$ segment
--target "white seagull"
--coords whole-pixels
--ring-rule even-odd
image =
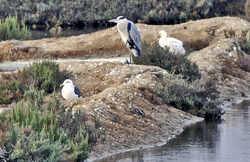
[[[117,23],[117,28],[120,34],[122,40],[125,44],[128,49],[130,49],[131,53],[136,57],[140,57],[141,55],[141,39],[139,31],[135,24],[131,21],[122,16],[119,16],[115,19],[109,20],[109,22],[112,22]],[[131,62],[131,54],[130,56],[130,64]]]
[[[185,49],[183,47],[183,42],[175,38],[171,37],[167,37],[167,32],[163,30],[161,30],[160,32],[159,30],[159,35],[156,40],[159,40],[159,44],[162,48],[166,49],[166,47],[169,48],[169,52],[173,53],[174,54],[180,54],[185,55]]]
[[[67,105],[68,103],[68,102],[72,102],[80,98],[81,96],[80,90],[79,90],[77,86],[74,86],[72,81],[70,79],[66,79],[60,86],[61,87],[63,87],[61,91],[62,95],[65,100],[67,100]]]

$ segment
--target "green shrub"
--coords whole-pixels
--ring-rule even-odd
[[[15,39],[20,40],[26,40],[31,38],[31,33],[23,22],[20,26],[20,24],[18,24],[17,16],[11,17],[12,16],[8,16],[5,20],[6,21],[0,21],[0,41],[5,40]]]
[[[225,38],[234,38],[236,33],[235,32],[235,31],[231,29],[227,30],[225,29],[223,30]]]
[[[0,143],[5,145],[9,148],[14,147],[14,151],[8,160],[13,161],[82,161],[87,158],[92,145],[94,145],[98,137],[96,135],[98,130],[93,126],[86,124],[87,116],[80,110],[73,115],[71,111],[65,113],[65,105],[61,106],[54,92],[52,97],[48,103],[41,103],[40,105],[35,102],[31,102],[34,98],[34,96],[40,96],[41,91],[34,89],[32,84],[29,91],[28,89],[25,94],[33,94],[31,95],[26,95],[26,101],[23,100],[17,104],[17,106],[12,108],[11,114],[5,113],[0,119],[1,126],[0,131],[0,135],[3,134],[1,138]],[[1,129],[7,127],[9,129]]]
[[[221,115],[223,114],[223,110],[219,107],[220,103],[219,97],[219,93],[212,78],[207,78],[194,81],[190,83],[183,79],[179,76],[171,75],[166,75],[155,91],[154,92],[161,97],[162,97],[165,103],[172,106],[184,111],[191,113],[191,114],[206,118],[207,119],[220,119]]]
[[[6,17],[9,15],[17,14],[21,18],[28,24],[49,24],[50,26],[56,24],[59,19],[64,25],[74,25],[93,26],[97,27],[110,25],[107,20],[122,15],[135,22],[141,21],[150,24],[169,24],[185,22],[190,20],[194,20],[219,16],[233,15],[237,16],[240,14],[244,14],[244,10],[245,0],[241,0],[236,2],[233,0],[190,0],[186,1],[182,0],[144,0],[140,1],[130,0],[109,0],[111,1],[103,0],[82,0],[72,1],[46,0],[38,0],[34,1],[26,0],[19,1],[1,0],[1,16]]]
[[[23,78],[23,79],[27,78],[26,81],[27,84],[30,78],[32,78],[35,86],[39,89],[43,89],[46,93],[50,93],[54,91],[54,89],[59,87],[59,86],[63,81],[65,79],[70,77],[71,76],[71,72],[69,72],[66,70],[60,71],[59,67],[58,63],[57,65],[54,61],[46,60],[44,60],[40,62],[33,62],[33,63],[30,67],[26,68],[19,73]]]
[[[4,96],[0,96],[0,103],[3,104],[10,104],[11,103],[10,99],[6,96],[2,97]]]
[[[37,91],[34,87],[34,85],[31,85],[29,88],[29,90],[26,90],[24,93],[24,98],[27,98],[31,104],[32,103],[34,105],[42,105],[43,101],[44,94],[44,90]]]
[[[35,62],[28,67],[23,68],[25,69],[20,70],[16,73],[14,73],[2,75],[1,83],[0,88],[0,104],[7,104],[11,102],[12,101],[18,101],[23,98],[25,91],[29,89],[30,85],[32,85],[35,87],[32,89],[36,89],[43,90],[45,94],[46,93],[52,93],[63,81],[71,76],[71,72],[69,72],[65,69],[61,71],[59,68],[59,65],[52,61],[46,60],[44,60],[40,62],[39,61]],[[28,91],[32,93],[32,90]],[[36,102],[42,102],[37,100]],[[33,95],[31,94],[25,94],[28,95]]]
[[[133,57],[133,61],[135,64],[148,65],[158,66],[166,70],[170,73],[177,74],[182,74],[182,75],[184,79],[188,78],[188,81],[193,81],[201,78],[201,75],[198,68],[198,67],[199,66],[192,62],[184,56],[182,55],[177,55],[170,53],[168,49],[163,50],[165,49],[162,48],[157,44],[151,47],[150,45],[145,42],[142,45],[142,57],[139,58]]]
[[[12,100],[13,101],[17,101],[21,99],[24,92],[25,87],[23,87],[21,83],[19,81],[15,80],[11,80],[10,82],[3,82],[2,80],[2,84],[0,86],[0,104],[10,104]]]
[[[168,49],[165,50],[158,45],[150,46],[144,42],[142,45],[142,57],[139,58],[133,57],[133,62],[136,64],[151,65],[158,66],[168,71],[170,74],[166,75],[162,81],[161,81],[156,89],[151,91],[156,94],[162,98],[166,104],[170,105],[179,109],[204,118],[209,119],[219,119],[223,113],[222,109],[218,107],[220,103],[219,98],[219,93],[212,78],[201,78],[201,74],[197,65],[189,60],[183,55],[175,55],[169,52]]]
[[[56,25],[49,30],[50,33],[53,37],[58,38],[61,36],[62,32],[62,27],[60,27],[61,23],[59,20]]]
[[[38,133],[32,130],[28,130],[29,128],[20,127],[16,126],[13,126],[12,129],[16,133],[8,132],[7,133],[6,137],[12,138],[18,140],[14,145],[13,141],[8,140],[8,142],[12,144],[14,147],[15,145],[14,150],[9,159],[11,161],[62,161],[62,159],[65,159],[66,153],[64,152],[68,149],[58,141],[53,143],[52,144],[48,138],[48,133],[44,132],[42,132]],[[30,131],[28,133],[28,135],[26,131]],[[17,135],[16,137],[17,133],[18,131],[18,137]]]

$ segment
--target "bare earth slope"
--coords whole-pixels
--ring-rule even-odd
[[[126,65],[122,63],[98,62],[94,63],[82,62],[75,62],[62,63],[59,65],[63,68],[74,71],[75,75],[78,79],[74,81],[86,98],[79,100],[73,110],[80,109],[87,113],[89,118],[89,122],[93,123],[95,115],[102,121],[102,127],[106,132],[106,140],[103,142],[99,141],[94,147],[90,157],[95,158],[115,153],[122,150],[133,149],[158,143],[164,142],[183,131],[184,126],[203,120],[202,119],[191,115],[170,107],[162,103],[160,98],[152,94],[148,91],[148,87],[153,88],[156,86],[157,80],[161,78],[163,74],[167,75],[166,71],[158,67],[131,65]]]
[[[85,34],[77,36],[56,38],[52,38],[29,41],[6,41],[0,43],[0,62],[10,60],[10,61],[43,58],[64,58],[73,57],[78,58],[95,57],[128,56],[129,52],[124,45],[116,28],[114,27],[89,34]],[[189,22],[177,25],[154,25],[136,24],[140,31],[142,42],[145,41],[151,43],[157,36],[159,30],[166,30],[170,36],[177,38],[183,41],[184,43],[187,42],[205,39],[211,43],[215,42],[224,37],[224,29],[228,30],[231,29],[235,31],[237,36],[241,35],[242,30],[248,29],[250,24],[245,20],[235,17],[219,17],[215,18],[195,21],[189,21]]]

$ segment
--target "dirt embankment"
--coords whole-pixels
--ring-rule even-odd
[[[73,61],[60,61],[60,68],[66,68],[74,73],[72,79],[74,84],[78,86],[85,98],[78,100],[74,109],[80,109],[87,113],[89,117],[88,122],[92,123],[95,115],[102,121],[102,127],[106,132],[106,141],[98,141],[90,155],[90,159],[93,159],[118,152],[122,150],[141,147],[147,145],[153,145],[157,143],[166,141],[175,135],[180,133],[185,125],[196,122],[203,119],[195,117],[164,104],[161,99],[149,92],[148,88],[154,88],[160,78],[164,75],[169,75],[166,71],[160,68],[151,66],[127,65],[120,62],[84,62],[80,60]],[[159,26],[140,24],[136,24],[140,30],[142,41],[153,42],[160,30],[166,30],[170,36],[180,39],[186,44],[192,42],[194,47],[197,42],[202,42],[205,47],[189,54],[188,57],[199,65],[203,76],[209,75],[215,77],[223,100],[229,102],[234,102],[240,99],[244,99],[250,96],[250,73],[245,71],[239,63],[237,59],[241,57],[246,58],[248,57],[240,48],[236,39],[225,39],[224,30],[234,30],[236,37],[240,37],[243,30],[249,29],[250,23],[239,18],[233,17],[223,17],[189,22],[177,25],[167,25]],[[61,58],[74,58],[128,56],[130,54],[122,42],[116,28],[116,27],[99,31],[94,33],[64,38],[55,38],[30,41],[8,41],[0,43],[0,62],[9,61],[50,58],[54,59]],[[59,91],[57,96],[61,97]]]
[[[60,67],[74,71],[75,77],[78,79],[74,79],[75,83],[80,89],[83,95],[86,97],[78,101],[74,109],[80,109],[87,113],[89,117],[89,122],[92,122],[95,115],[102,121],[102,127],[106,132],[106,140],[103,142],[99,141],[94,147],[90,157],[92,158],[96,158],[110,154],[117,153],[118,151],[142,147],[146,145],[153,145],[157,143],[163,142],[178,134],[183,131],[183,126],[203,120],[202,119],[183,112],[168,106],[161,101],[161,99],[149,92],[147,87],[154,88],[156,85],[158,80],[165,74],[167,75],[166,71],[158,67],[131,65],[127,65],[122,63],[100,62],[93,63],[83,62],[74,62],[60,63]]]
[[[77,36],[44,39],[28,41],[8,41],[0,42],[0,62],[7,61],[11,61],[43,58],[49,58],[53,59],[62,58],[75,58],[102,57],[125,56],[129,56],[129,51],[124,45],[116,28],[117,27],[113,27],[90,34],[85,34]],[[184,45],[193,42],[193,47],[197,43],[201,44],[205,47],[225,37],[224,34],[224,30],[229,30],[231,29],[235,31],[236,36],[240,36],[243,30],[249,29],[249,23],[242,19],[235,17],[218,17],[216,18],[194,21],[190,21],[186,23],[175,25],[154,25],[136,24],[140,31],[142,42],[152,43],[157,36],[160,30],[166,30],[169,36],[174,37],[183,41]]]

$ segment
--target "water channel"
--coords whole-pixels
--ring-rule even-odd
[[[64,37],[75,36],[83,34],[87,34],[98,31],[98,30],[102,30],[101,29],[93,28],[85,28],[81,29],[75,28],[65,28],[67,29],[63,29],[61,34],[60,37]],[[32,37],[33,40],[45,38],[51,38],[53,37],[49,31],[49,30],[44,29],[38,30],[31,29],[31,33]]]
[[[220,122],[211,122],[205,121],[194,125],[185,129],[183,133],[171,140],[166,144],[161,146],[148,149],[127,152],[108,157],[97,161],[102,162],[169,162],[250,162],[250,101],[244,101],[240,104],[231,106],[226,108],[226,113],[223,117],[223,120]]]

